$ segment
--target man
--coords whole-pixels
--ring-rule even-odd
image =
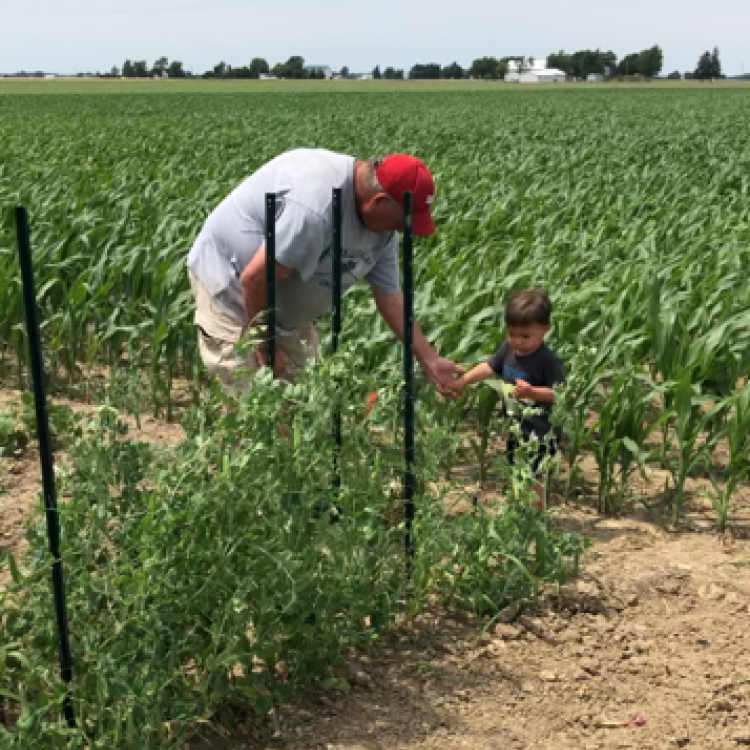
[[[241,355],[235,345],[247,334],[259,339],[263,334],[261,315],[266,308],[265,195],[273,192],[277,199],[276,242],[276,375],[291,382],[317,350],[318,342],[313,320],[331,306],[332,264],[332,188],[342,189],[342,292],[346,292],[358,279],[369,281],[378,311],[400,340],[403,335],[403,298],[399,287],[397,231],[403,231],[402,193],[410,190],[413,195],[413,233],[426,237],[436,230],[429,208],[434,196],[434,181],[427,167],[417,158],[402,154],[366,161],[320,149],[296,149],[276,157],[244,181],[208,217],[189,254],[187,263],[196,306],[195,320],[201,356],[208,372],[217,376],[227,391],[237,394],[249,389],[253,373],[267,362],[264,346]],[[414,354],[441,395],[454,395],[452,382],[464,369],[439,356],[414,323]]]

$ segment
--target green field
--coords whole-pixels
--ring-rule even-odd
[[[719,82],[677,81],[664,80],[638,83],[622,83],[618,82],[596,83],[554,84],[522,86],[495,81],[454,80],[438,81],[419,80],[391,81],[385,80],[373,81],[342,80],[332,81],[266,81],[194,79],[190,80],[147,80],[61,78],[53,80],[29,79],[0,79],[0,94],[35,94],[150,93],[217,93],[221,92],[266,93],[314,92],[319,93],[379,93],[425,91],[435,92],[494,91],[520,88],[534,90],[627,89],[724,89],[741,88],[750,89],[750,81],[723,80]]]
[[[379,521],[392,502],[385,490],[398,471],[392,452],[362,421],[357,406],[374,386],[383,392],[376,423],[395,440],[401,356],[363,289],[348,297],[344,333],[350,348],[337,360],[326,360],[291,394],[296,408],[283,412],[276,387],[266,378],[238,413],[221,416],[219,399],[200,389],[184,258],[207,213],[244,177],[279,152],[298,146],[323,147],[364,157],[405,150],[423,158],[437,175],[436,235],[416,245],[416,310],[423,327],[444,355],[470,365],[493,350],[503,336],[502,307],[511,289],[544,285],[555,304],[550,341],[566,362],[570,380],[558,397],[557,417],[565,427],[566,492],[581,488],[580,463],[591,458],[598,474],[595,493],[601,513],[616,513],[634,503],[633,479],[655,466],[668,472],[664,505],[678,522],[693,477],[704,477],[719,529],[731,521],[736,491],[750,476],[750,285],[750,92],[746,86],[685,85],[518,87],[478,83],[422,84],[91,82],[1,83],[0,88],[0,206],[28,206],[51,386],[62,393],[172,415],[175,379],[191,384],[200,408],[188,414],[186,443],[160,452],[124,439],[108,406],[74,442],[75,468],[64,476],[72,499],[63,517],[70,562],[74,652],[83,655],[74,696],[93,740],[70,743],[55,720],[60,687],[44,660],[54,648],[41,528],[33,533],[29,577],[20,574],[0,620],[0,642],[12,642],[26,660],[0,650],[0,692],[24,718],[2,747],[165,748],[225,702],[247,702],[262,713],[301,683],[328,673],[344,647],[375,637],[401,613],[405,590],[400,564],[401,532]],[[453,522],[429,488],[457,462],[456,428],[482,431],[486,389],[472,403],[445,406],[423,389],[419,408],[421,543],[414,584],[415,608],[436,601],[490,615],[545,583],[566,577],[580,548],[526,508],[527,481],[509,478],[510,505]],[[334,378],[343,382],[347,444],[343,465],[345,522],[330,527],[288,524],[290,496],[328,492],[332,454],[328,431]],[[11,213],[4,209],[0,226],[0,374],[7,384],[24,383],[25,341]],[[293,443],[274,440],[275,421],[288,420]]]
[[[631,333],[647,326],[644,280],[661,283],[665,305],[677,304],[677,293],[692,295],[679,309],[695,307],[697,292],[684,274],[700,279],[702,291],[734,289],[730,310],[746,310],[748,296],[734,276],[747,249],[748,97],[744,88],[682,87],[524,89],[471,83],[419,85],[400,96],[392,83],[374,93],[368,82],[352,85],[357,93],[328,94],[284,88],[267,94],[263,83],[155,82],[3,83],[2,91],[45,91],[39,96],[8,94],[0,98],[0,203],[23,203],[30,209],[54,365],[63,378],[83,362],[115,361],[125,348],[157,365],[176,361],[181,372],[193,361],[182,259],[208,211],[247,174],[280,151],[299,145],[326,147],[364,157],[399,150],[414,152],[430,163],[438,177],[438,236],[419,245],[422,317],[448,354],[469,359],[485,351],[500,332],[498,319],[472,317],[502,302],[508,288],[526,282],[548,286],[558,305],[555,341],[566,355],[590,317],[615,315],[613,304],[625,290],[634,313],[617,323]],[[3,349],[22,352],[12,228],[5,214],[0,232],[4,254],[0,271],[0,329]],[[157,402],[164,368],[154,368],[154,397]],[[328,82],[313,84],[318,90],[344,83]],[[654,354],[643,348],[644,361]]]

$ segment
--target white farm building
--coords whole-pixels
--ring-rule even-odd
[[[512,60],[508,62],[508,71],[505,77],[505,82],[532,83],[564,83],[566,79],[566,75],[563,71],[553,68],[547,68],[545,60],[535,60],[530,66],[524,67],[519,73],[519,64]]]

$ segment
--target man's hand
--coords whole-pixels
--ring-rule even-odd
[[[465,372],[465,368],[447,359],[437,356],[422,361],[421,364],[431,382],[433,383],[440,394],[450,398],[457,398],[461,393],[461,386],[455,381]]]
[[[534,399],[535,395],[534,387],[529,384],[528,382],[521,379],[517,379],[515,389],[512,395],[518,400],[525,399]]]
[[[452,398],[458,398],[461,388],[453,382],[465,372],[464,368],[453,362],[440,357],[437,352],[425,338],[415,319],[413,333],[413,351],[427,375],[440,394]],[[373,286],[373,294],[378,310],[398,339],[403,341],[404,327],[404,317],[403,296],[401,292],[386,294],[379,291]]]

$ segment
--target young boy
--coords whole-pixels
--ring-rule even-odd
[[[524,443],[536,434],[539,444],[537,455],[532,463],[533,473],[537,474],[545,454],[554,455],[556,431],[548,420],[555,397],[552,387],[565,382],[562,363],[557,354],[543,342],[549,330],[552,307],[548,296],[542,289],[524,289],[513,294],[506,306],[505,316],[507,339],[486,362],[476,366],[456,381],[458,389],[492,377],[499,377],[505,382],[516,386],[511,396],[520,401],[529,401],[542,412],[537,415],[524,416],[521,421],[521,432]],[[518,444],[515,436],[509,436],[507,443],[508,460],[512,465]],[[542,483],[537,482],[538,507],[543,508],[544,490]]]

